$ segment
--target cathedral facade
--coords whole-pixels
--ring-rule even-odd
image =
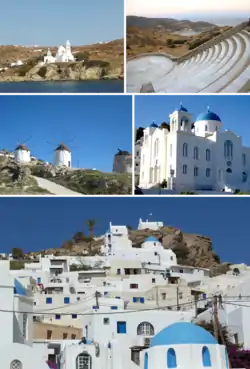
[[[227,192],[242,191],[250,191],[250,185],[249,175],[250,165],[250,148],[242,145],[242,138],[231,131],[222,129],[223,125],[222,121],[218,115],[208,109],[204,112],[200,114],[194,122],[191,114],[182,105],[169,115],[169,124],[163,124],[159,126],[153,123],[148,127],[144,129],[143,137],[140,152],[140,172],[139,185],[141,188],[148,189],[161,186],[177,192],[186,191],[223,191]]]

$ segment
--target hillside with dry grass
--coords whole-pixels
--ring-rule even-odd
[[[216,27],[210,30],[205,31],[195,35],[189,36],[183,36],[179,34],[167,32],[164,28],[156,28],[152,29],[148,28],[142,28],[128,27],[127,32],[127,46],[126,44],[128,58],[134,57],[141,54],[148,53],[160,52],[164,53],[169,54],[175,57],[179,57],[182,56],[191,50],[208,41],[219,35],[231,27]]]

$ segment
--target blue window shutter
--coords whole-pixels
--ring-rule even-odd
[[[135,297],[133,297],[133,301],[134,303],[137,302],[137,298]]]
[[[91,307],[95,310],[97,310],[99,308],[96,306]]]
[[[205,345],[202,349],[202,356],[203,366],[206,367],[211,367],[211,362],[210,353],[207,347]]]
[[[116,306],[111,306],[111,310],[117,310],[119,308]]]
[[[52,298],[51,297],[47,297],[46,300],[46,304],[52,304]]]
[[[148,353],[146,353],[144,357],[144,369],[148,369]]]
[[[41,278],[39,276],[37,279],[37,283],[40,284],[41,282]]]
[[[68,297],[64,297],[64,304],[69,304],[70,302],[70,298]]]
[[[140,303],[144,303],[144,297],[141,297],[140,299]]]
[[[126,322],[117,322],[117,333],[122,334],[126,334]]]
[[[169,348],[171,349],[168,349],[167,354],[167,367],[170,368],[176,368],[177,366],[176,354],[174,349],[173,348]]]

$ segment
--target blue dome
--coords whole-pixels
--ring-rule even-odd
[[[156,238],[152,236],[148,237],[144,242],[158,242],[160,241]]]
[[[150,347],[159,346],[171,345],[182,344],[201,344],[203,345],[218,344],[215,338],[211,334],[201,327],[188,322],[177,322],[165,328],[157,334],[152,338],[150,343]]]
[[[27,295],[27,291],[23,285],[16,279],[14,281],[14,294],[26,296]]]
[[[179,108],[176,108],[175,111],[189,112],[188,111],[185,107],[182,106],[182,103],[181,103]]]
[[[216,114],[210,111],[208,107],[208,110],[207,111],[200,114],[199,115],[196,120],[196,122],[206,120],[211,120],[221,122],[221,121],[220,117]]]
[[[157,126],[154,122],[148,127],[154,128],[158,128],[158,124]]]

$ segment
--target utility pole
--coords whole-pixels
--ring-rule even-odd
[[[95,293],[96,302],[96,306],[98,310],[99,308],[99,293],[97,290]]]
[[[217,341],[219,340],[218,323],[218,305],[217,296],[214,296],[213,299],[213,323],[214,335]]]
[[[179,287],[177,284],[177,290],[176,288],[177,297],[176,295],[177,299],[177,310],[179,311],[180,310],[179,301]]]

